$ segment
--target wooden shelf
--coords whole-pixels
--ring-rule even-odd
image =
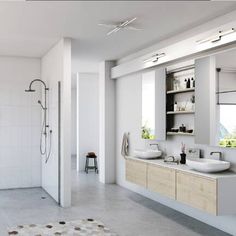
[[[167,91],[167,94],[174,94],[181,93],[194,92],[195,90],[195,88],[185,88],[187,89],[175,90],[171,90]]]
[[[192,111],[169,111],[168,110],[167,115],[183,114],[193,114],[196,112]]]
[[[176,135],[191,136],[194,136],[194,133],[190,133],[176,132],[167,132],[167,135],[173,136]]]

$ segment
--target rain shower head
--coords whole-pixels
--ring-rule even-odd
[[[24,91],[26,92],[35,92],[37,90],[29,89],[27,90]]]
[[[39,79],[35,79],[31,81],[29,85],[29,88],[24,91],[27,92],[34,92],[37,90],[32,89],[32,84],[35,82],[39,82],[43,84],[45,90],[45,94],[48,89],[49,91],[49,88],[47,88],[45,82],[43,80]]]

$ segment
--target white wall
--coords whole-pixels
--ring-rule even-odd
[[[164,197],[158,194],[153,193],[141,187],[130,183],[125,180],[125,162],[120,153],[122,138],[124,132],[130,132],[130,145],[131,155],[135,148],[144,148],[149,145],[150,141],[145,141],[141,139],[140,126],[141,128],[141,99],[142,95],[141,84],[141,73],[131,75],[121,78],[116,81],[116,122],[117,126],[116,133],[116,160],[117,184],[146,196],[169,206],[175,209],[225,231],[234,235],[236,235],[236,229],[235,224],[236,220],[236,216],[221,216],[215,217],[204,213],[195,209],[186,206],[182,204]],[[203,155],[209,155],[209,151],[222,151],[225,159],[233,163],[233,169],[236,170],[236,150],[233,150],[215,147],[194,145],[194,137],[171,137],[166,141],[158,142],[161,149],[170,154],[174,154],[179,155],[180,151],[181,142],[186,143],[187,147],[200,147],[203,151]]]
[[[76,155],[76,151],[77,147],[76,148],[77,142],[77,93],[76,88],[72,88],[71,93],[71,151],[72,155]]]
[[[47,84],[49,88],[49,121],[50,129],[52,129],[52,152],[50,158],[46,164],[45,161],[45,157],[42,162],[42,186],[56,201],[60,202],[63,207],[70,206],[71,200],[71,184],[70,180],[71,166],[71,125],[71,60],[71,43],[70,39],[62,39],[52,48],[49,51],[42,59],[42,78]],[[58,118],[59,114],[58,107],[58,82],[61,82],[61,119],[60,126],[61,128],[60,149],[58,145]],[[60,188],[60,195],[59,192],[59,186]],[[59,158],[59,153],[60,155],[60,161]]]
[[[93,151],[98,155],[99,149],[99,81],[98,74],[88,73],[79,73],[78,86],[78,103],[77,107],[79,115],[77,118],[79,123],[78,127],[79,137],[79,156],[78,154],[79,162],[79,169],[80,171],[84,170],[86,157],[86,153]],[[99,155],[98,157],[98,163],[99,161]]]
[[[99,66],[99,145],[100,167],[100,174],[99,178],[101,182],[106,183],[115,183],[116,176],[115,161],[115,127],[116,123],[115,118],[115,112],[116,102],[115,98],[116,86],[116,81],[111,79],[111,68],[114,67],[115,63],[114,61],[102,61]]]
[[[40,59],[13,57],[0,57],[0,189],[13,188],[34,187],[41,186],[41,158],[39,148],[41,117],[41,109],[37,102],[41,97],[41,90],[39,86],[35,84],[33,88],[38,90],[34,93],[26,93],[25,91],[29,86],[30,82],[34,79],[40,77]]]

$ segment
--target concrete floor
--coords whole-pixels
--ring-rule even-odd
[[[210,236],[226,236],[227,234],[187,216],[137,194],[122,188],[116,185],[104,185],[98,182],[98,175],[91,173],[87,175],[83,173],[79,174],[73,169],[72,182],[72,207],[65,209],[58,207],[56,203],[40,188],[30,189],[8,190],[0,191],[0,236],[6,235],[6,227],[20,224],[39,223],[45,223],[54,222],[60,220],[74,220],[86,218],[92,218],[103,221],[109,227],[121,236],[181,236],[195,236],[199,235]],[[41,197],[47,197],[43,200]]]

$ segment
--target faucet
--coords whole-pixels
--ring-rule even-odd
[[[156,149],[158,149],[158,144],[156,143],[151,143],[150,146],[156,146]]]
[[[213,151],[209,153],[211,154],[209,155],[218,154],[219,154],[219,160],[222,160],[222,152],[217,151]]]

